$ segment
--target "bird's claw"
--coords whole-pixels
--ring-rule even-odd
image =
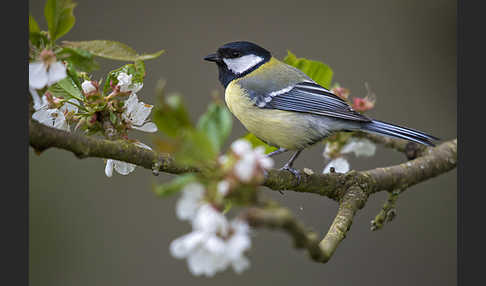
[[[300,171],[287,165],[286,165],[279,169],[280,170],[286,170],[290,172],[297,178],[299,184],[301,180],[301,175]]]

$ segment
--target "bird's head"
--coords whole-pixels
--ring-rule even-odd
[[[226,87],[233,79],[241,77],[249,73],[257,68],[264,63],[270,60],[271,56],[271,53],[265,49],[253,43],[245,41],[238,41],[225,44],[218,49],[216,53],[208,55],[203,59],[214,62],[217,64],[219,72],[219,79],[224,86]]]

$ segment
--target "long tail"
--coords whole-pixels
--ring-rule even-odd
[[[429,146],[435,146],[433,142],[441,139],[417,130],[411,129],[388,123],[376,120],[373,121],[366,123],[362,126],[362,130],[368,132],[407,140],[422,144]]]

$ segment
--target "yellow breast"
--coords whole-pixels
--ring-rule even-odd
[[[245,127],[250,132],[262,140],[272,145],[292,150],[302,149],[315,142],[316,136],[318,136],[309,125],[310,123],[307,116],[301,113],[271,109],[262,109],[255,106],[246,94],[246,91],[239,86],[238,80],[235,80],[227,86],[225,93],[225,100],[229,109]]]

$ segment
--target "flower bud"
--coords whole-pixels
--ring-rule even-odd
[[[97,90],[97,86],[93,83],[95,82],[91,81],[86,80],[82,83],[81,87],[82,86],[83,91],[86,95],[92,93],[96,92]]]

